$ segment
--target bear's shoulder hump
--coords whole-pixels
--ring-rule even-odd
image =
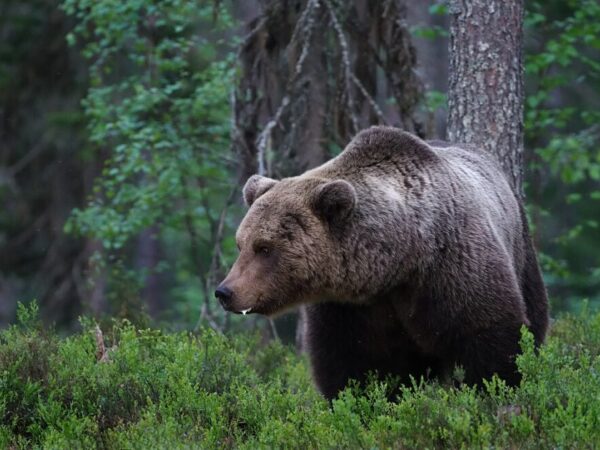
[[[427,143],[418,137],[412,134],[393,127],[385,126],[373,126],[358,133],[347,146],[344,153],[358,163],[362,162],[379,161],[407,158],[412,160],[429,161],[437,161],[439,158],[435,150]]]

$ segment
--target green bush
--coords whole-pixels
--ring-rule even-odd
[[[20,308],[20,323],[0,333],[0,448],[183,448],[190,447],[213,448],[463,448],[482,447],[509,448],[591,447],[600,446],[600,314],[583,313],[578,316],[566,316],[555,322],[548,343],[535,352],[531,334],[524,332],[522,341],[523,353],[517,361],[524,378],[519,388],[509,388],[500,380],[492,379],[481,391],[465,386],[458,388],[417,381],[403,390],[397,402],[387,401],[392,384],[372,381],[367,388],[349,387],[330,406],[314,389],[305,360],[277,342],[262,346],[258,336],[223,336],[205,328],[197,335],[186,333],[167,334],[153,329],[138,330],[126,321],[117,322],[101,336],[94,322],[82,319],[82,332],[64,339],[37,323],[35,306]],[[98,342],[106,343],[104,352]]]

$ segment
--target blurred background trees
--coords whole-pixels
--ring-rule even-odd
[[[232,323],[212,301],[212,289],[236,256],[233,233],[243,213],[238,189],[248,175],[258,172],[278,177],[300,173],[338,153],[357,130],[378,122],[398,126],[428,138],[446,137],[449,11],[442,2],[298,0],[209,1],[195,0],[28,0],[4,0],[0,6],[0,220],[0,324],[13,320],[16,301],[38,298],[45,318],[69,329],[78,315],[123,316],[142,323],[152,320],[173,328],[191,328],[204,323],[219,328],[262,326],[259,318]],[[524,42],[525,82],[525,191],[530,216],[554,310],[576,309],[584,297],[600,304],[600,125],[600,6],[596,0],[526,1]],[[277,324],[281,335],[292,338],[294,322],[290,317]]]

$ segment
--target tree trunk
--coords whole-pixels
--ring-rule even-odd
[[[157,237],[159,233],[159,227],[154,225],[141,232],[138,236],[135,248],[135,265],[137,269],[141,271],[145,270],[148,271],[141,294],[143,303],[146,307],[150,316],[156,318],[165,306],[163,302],[165,295],[164,276],[156,271],[157,267],[164,256],[161,247],[161,242]]]
[[[448,140],[476,145],[495,155],[500,162],[515,191],[520,194],[522,190],[523,158],[523,89],[522,54],[523,0],[449,0],[450,26],[450,72],[448,102],[449,111],[448,124]]]
[[[387,123],[421,135],[424,129],[416,113],[422,90],[420,81],[415,72],[415,52],[405,23],[406,9],[403,0],[376,2],[357,0],[342,3],[325,0],[282,1],[260,0],[261,13],[247,25],[248,33],[240,48],[241,73],[234,97],[234,115],[233,146],[240,159],[242,180],[257,172],[276,177],[296,175],[323,162],[346,145],[357,132],[371,125]]]

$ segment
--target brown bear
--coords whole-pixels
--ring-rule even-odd
[[[242,193],[249,209],[236,234],[240,255],[215,294],[226,311],[273,315],[300,304],[306,305],[306,345],[318,389],[328,398],[332,398],[352,379],[362,381],[369,372],[398,376],[401,382],[432,376],[447,378],[457,366],[462,366],[466,383],[477,384],[496,373],[510,384],[519,382],[514,359],[519,350],[520,329],[524,324],[533,332],[537,345],[543,341],[548,323],[547,299],[523,209],[497,163],[482,151],[462,146],[427,142],[392,127],[373,127],[358,134],[338,157],[304,174],[279,181],[255,175],[246,183]]]

